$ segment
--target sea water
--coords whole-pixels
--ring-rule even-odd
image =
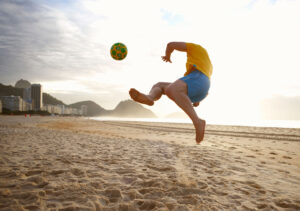
[[[300,128],[300,120],[208,120],[210,119],[206,120],[207,124],[221,125],[242,126],[267,127],[271,127],[288,128]],[[112,117],[104,116],[106,117],[100,116],[102,117],[92,117],[88,118],[91,119],[101,121],[133,121],[148,122],[152,122],[173,123],[192,123],[190,119],[186,118],[186,119],[182,118],[178,119],[166,118],[128,118]]]

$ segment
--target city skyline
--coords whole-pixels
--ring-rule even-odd
[[[71,106],[64,105],[63,103],[44,103],[43,95],[42,86],[41,84],[30,84],[30,82],[26,80],[21,79],[15,83],[17,84],[11,87],[17,88],[22,90],[22,92],[17,94],[9,95],[3,93],[7,92],[11,92],[11,88],[4,88],[2,91],[2,95],[0,95],[0,101],[1,105],[0,113],[9,114],[25,114],[25,115],[33,113],[33,114],[52,115],[74,115],[87,116],[88,107],[85,105],[80,106],[80,108],[75,108]],[[15,93],[17,92],[14,90]]]
[[[64,115],[87,116],[94,116],[127,117],[147,118],[156,116],[153,112],[147,109],[135,102],[131,100],[121,101],[114,109],[110,110],[104,108],[92,101],[82,101],[67,105],[59,99],[54,98],[54,97],[47,93],[42,93],[42,84],[32,84],[26,80],[21,79],[16,82],[14,86],[0,84],[0,101],[1,105],[0,114],[2,113],[2,104],[4,110],[3,114],[9,114],[24,115],[28,114],[53,115]]]

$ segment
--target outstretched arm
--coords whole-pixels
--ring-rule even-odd
[[[176,50],[184,52],[188,51],[187,50],[186,43],[184,42],[170,42],[169,44],[168,42],[166,49],[165,56],[162,56],[162,59],[163,61],[172,63],[172,60],[171,62],[170,57],[173,51]]]

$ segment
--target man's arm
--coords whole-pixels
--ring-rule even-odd
[[[170,57],[173,51],[176,50],[184,52],[188,51],[187,50],[186,43],[184,42],[170,42],[169,44],[168,42],[166,49],[165,56],[162,56],[163,61],[168,62],[172,62],[170,59]]]
[[[187,50],[186,43],[184,42],[170,42],[169,44],[168,42],[167,48],[170,48],[172,50],[176,50],[186,52]]]

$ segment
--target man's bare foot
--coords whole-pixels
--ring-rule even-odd
[[[203,139],[204,138],[204,134],[205,130],[206,122],[205,120],[199,119],[199,121],[197,125],[195,125],[196,135],[196,143],[199,144],[200,144],[200,143]]]
[[[133,88],[131,88],[129,92],[130,95],[133,100],[137,102],[151,106],[154,104],[154,101],[149,98],[149,97]]]

